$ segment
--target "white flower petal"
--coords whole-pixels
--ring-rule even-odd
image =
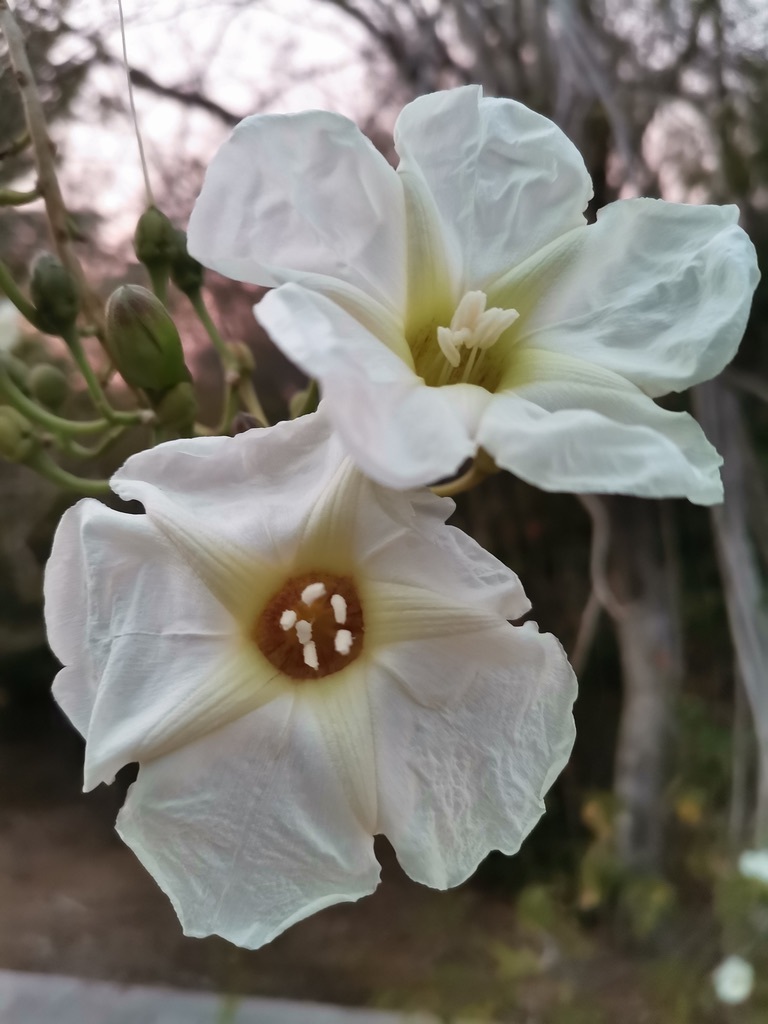
[[[403,192],[394,171],[353,123],[339,115],[319,111],[283,116],[252,116],[241,122],[211,163],[190,220],[188,238],[191,253],[204,264],[231,278],[272,287],[288,281],[301,281],[320,290],[343,293],[342,283],[360,290],[394,313],[403,309],[405,298],[405,228]]]
[[[433,707],[415,702],[410,694],[421,690],[423,666],[400,658],[398,677],[409,680],[408,691],[380,669],[372,678],[371,695],[375,728],[379,786],[379,825],[396,850],[401,865],[413,879],[440,889],[463,882],[493,848],[513,854],[544,811],[543,797],[566,762],[573,742],[574,732],[571,709],[575,695],[575,680],[561,647],[551,635],[539,635],[533,623],[522,627],[505,627],[492,637],[490,657],[479,643],[447,669],[446,685],[452,675],[465,675],[464,699],[446,706]]]
[[[480,86],[470,86],[428,94],[406,105],[395,126],[395,144],[402,161],[397,172],[421,177],[432,195],[443,224],[445,248],[464,271],[463,292],[472,288],[486,289],[486,285],[561,234],[585,223],[583,214],[593,190],[581,154],[554,123],[514,101],[506,99],[483,98]]]
[[[474,444],[439,388],[427,388],[404,362],[338,306],[322,296],[295,285],[287,285],[268,294],[255,309],[256,316],[278,346],[306,372],[321,381],[325,408],[349,453],[366,473],[384,485],[401,488],[427,484],[453,473],[474,451]]]
[[[314,715],[325,741],[330,761],[341,782],[350,804],[363,828],[371,835],[377,833],[377,787],[374,736],[365,670],[360,668],[360,661],[351,663],[350,669],[337,678],[328,679],[317,687],[307,686],[300,693],[298,699],[306,703],[306,712]]]
[[[596,224],[568,236],[537,261],[534,270],[522,267],[509,278],[505,300],[519,309],[535,300],[535,310],[521,324],[520,338],[535,346],[584,359],[621,374],[655,397],[714,377],[732,359],[743,334],[755,286],[759,278],[754,248],[746,233],[737,226],[737,207],[679,205],[650,198],[614,202],[599,212]],[[501,298],[493,292],[488,301],[497,304]]]
[[[117,823],[120,834],[169,896],[188,936],[201,936],[216,933],[241,946],[257,949],[290,925],[331,904],[359,899],[375,890],[379,873],[371,838],[352,811],[346,792],[329,762],[323,738],[311,714],[287,696],[173,754],[142,766]]]
[[[68,510],[59,523],[45,577],[45,611],[49,642],[54,653],[67,667],[60,671],[54,684],[54,695],[83,736],[87,734],[97,688],[108,658],[111,637],[129,632],[219,638],[231,632],[234,624],[219,603],[201,586],[198,579],[145,517],[128,515],[111,510],[93,499],[84,499]]]
[[[544,490],[595,493],[621,493],[656,498],[682,495],[699,504],[713,504],[723,499],[718,469],[722,460],[691,416],[661,409],[648,396],[618,376],[573,359],[562,358],[562,376],[547,376],[495,396],[482,419],[477,439],[499,465]],[[555,372],[561,357],[529,352],[530,362],[548,373]]]
[[[84,790],[89,791],[102,782],[111,783],[118,769],[134,761],[143,764],[190,744],[271,701],[284,692],[289,685],[250,643],[206,637],[164,632],[162,636],[131,633],[116,635],[108,646],[109,654],[101,676],[88,729],[84,773]]]

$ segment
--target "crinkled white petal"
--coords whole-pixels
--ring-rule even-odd
[[[349,296],[341,284],[361,291],[392,312],[401,312],[405,301],[405,245],[404,202],[400,182],[386,160],[350,120],[331,113],[313,111],[285,116],[252,116],[240,123],[211,163],[189,223],[188,241],[191,253],[204,264],[232,278],[270,287],[297,280],[323,291]]]
[[[54,684],[54,695],[81,733],[87,737],[96,694],[108,660],[113,638],[128,635],[198,637],[215,640],[228,635],[234,627],[230,617],[147,518],[117,512],[92,499],[84,499],[66,512],[59,523],[45,576],[45,613],[50,647],[64,665]]]
[[[591,181],[579,151],[553,122],[510,99],[484,98],[478,85],[430,93],[408,104],[399,115],[395,129],[395,145],[402,159],[397,172],[420,177],[432,196],[442,222],[444,247],[463,272],[462,291],[485,286],[558,236],[585,223],[583,213],[592,194]]]
[[[540,635],[532,623],[521,627],[502,626],[493,634],[462,645],[461,649],[449,647],[442,664],[435,645],[416,662],[408,644],[385,664],[378,661],[370,681],[379,783],[379,827],[393,844],[402,867],[415,880],[441,889],[462,883],[492,849],[514,854],[544,811],[543,797],[569,757],[575,733],[571,710],[577,687],[563,650],[551,635]],[[426,675],[443,669],[444,685],[461,688],[462,700],[436,707],[421,698]]]
[[[759,279],[754,246],[737,223],[738,209],[734,206],[691,206],[649,199],[634,199],[612,203],[599,212],[597,222],[554,245],[530,273],[524,266],[517,273],[521,280],[508,286],[505,299],[515,307],[533,306],[530,316],[522,322],[520,338],[529,344],[593,362],[626,377],[653,397],[679,390],[715,376],[733,357],[744,332],[754,290]],[[488,301],[498,303],[500,297],[493,292]]]
[[[118,820],[120,834],[171,899],[187,935],[218,934],[241,946],[257,949],[292,924],[331,904],[356,900],[376,889],[379,873],[371,837],[355,815],[342,781],[327,756],[326,743],[314,716],[288,695],[174,753],[142,766]]]
[[[287,285],[269,293],[255,309],[256,316],[278,346],[307,373],[321,381],[325,409],[350,454],[363,471],[385,486],[406,488],[430,483],[454,473],[476,448],[458,417],[454,414],[440,388],[427,388],[408,365],[334,303],[297,285]]]
[[[427,588],[437,596],[438,604],[449,600],[456,606],[506,619],[519,619],[531,609],[517,574],[462,531],[445,524],[456,507],[451,499],[437,496],[425,489],[409,492],[392,491],[362,477],[356,497],[356,524],[348,528],[354,533],[356,556],[366,575],[378,585],[393,583],[423,590]]]
[[[556,375],[558,358],[531,352],[530,363],[540,367],[542,376],[509,392],[497,394],[487,408],[478,431],[478,442],[490,453],[498,465],[545,490],[581,493],[618,493],[657,498],[683,495],[698,504],[713,504],[723,499],[718,469],[722,461],[691,415],[668,411],[618,376],[564,357],[561,377]]]

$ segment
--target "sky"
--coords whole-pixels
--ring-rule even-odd
[[[265,0],[245,6],[239,1],[123,0],[129,62],[165,85],[194,87],[227,109],[244,116],[255,111],[287,112],[310,108],[334,110],[362,122],[370,115],[372,102],[371,63],[360,59],[368,39],[348,18],[310,0]],[[142,175],[132,124],[124,111],[128,91],[123,70],[117,66],[97,69],[74,110],[75,116],[57,139],[63,154],[62,184],[71,196],[91,199],[97,182],[100,209],[105,218],[104,241],[113,246],[131,232],[136,210],[143,202]],[[206,164],[228,130],[222,122],[208,114],[136,88],[136,106],[154,188],[159,195],[173,178],[180,160]],[[70,21],[85,34],[98,30],[114,57],[122,56],[117,0],[74,0]],[[70,39],[61,55],[69,55],[88,44]],[[190,206],[192,196],[176,196],[180,207]]]

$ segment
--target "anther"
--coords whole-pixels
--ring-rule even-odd
[[[334,648],[336,652],[344,656],[348,655],[351,649],[353,641],[353,635],[349,630],[341,629],[336,632],[334,639]]]
[[[335,622],[342,625],[346,622],[347,614],[347,603],[344,597],[339,594],[333,594],[330,599],[330,603],[333,611]]]
[[[308,607],[314,602],[325,595],[326,591],[325,583],[319,582],[315,582],[306,586],[301,593],[301,601]]]
[[[312,640],[303,645],[303,660],[306,665],[316,670],[319,669],[319,663],[316,645]]]
[[[296,631],[299,642],[303,645],[308,644],[312,639],[312,624],[305,620],[298,620],[295,624]]]
[[[290,609],[286,609],[281,615],[279,621],[280,626],[284,631],[288,631],[296,624],[298,616],[294,610]]]

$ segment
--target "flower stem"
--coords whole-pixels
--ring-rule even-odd
[[[22,206],[34,202],[42,196],[38,188],[27,191],[21,191],[5,188],[0,189],[0,207],[5,206]]]
[[[0,260],[0,289],[31,325],[36,326],[37,313],[33,305],[23,294],[14,281],[6,265]]]
[[[7,43],[9,56],[23,104],[26,122],[34,153],[38,177],[37,188],[45,203],[47,217],[55,250],[61,262],[76,282],[89,317],[99,324],[103,323],[103,312],[100,300],[90,289],[79,261],[71,248],[69,218],[55,171],[54,156],[55,150],[50,138],[41,101],[20,28],[6,0],[0,0],[0,27]]]
[[[83,377],[89,392],[97,408],[107,420],[115,423],[128,424],[133,424],[141,421],[141,415],[133,412],[121,412],[114,409],[109,402],[96,375],[93,370],[83,348],[78,331],[74,328],[67,332],[64,338]]]
[[[63,489],[87,496],[100,497],[110,493],[109,480],[81,478],[64,470],[54,462],[42,451],[38,451],[26,462],[28,466]]]
[[[73,436],[91,434],[107,429],[110,425],[108,420],[104,419],[81,421],[74,421],[63,418],[49,412],[31,400],[15,385],[6,372],[0,359],[0,393],[8,403],[14,407],[29,420],[36,423],[52,433]]]

